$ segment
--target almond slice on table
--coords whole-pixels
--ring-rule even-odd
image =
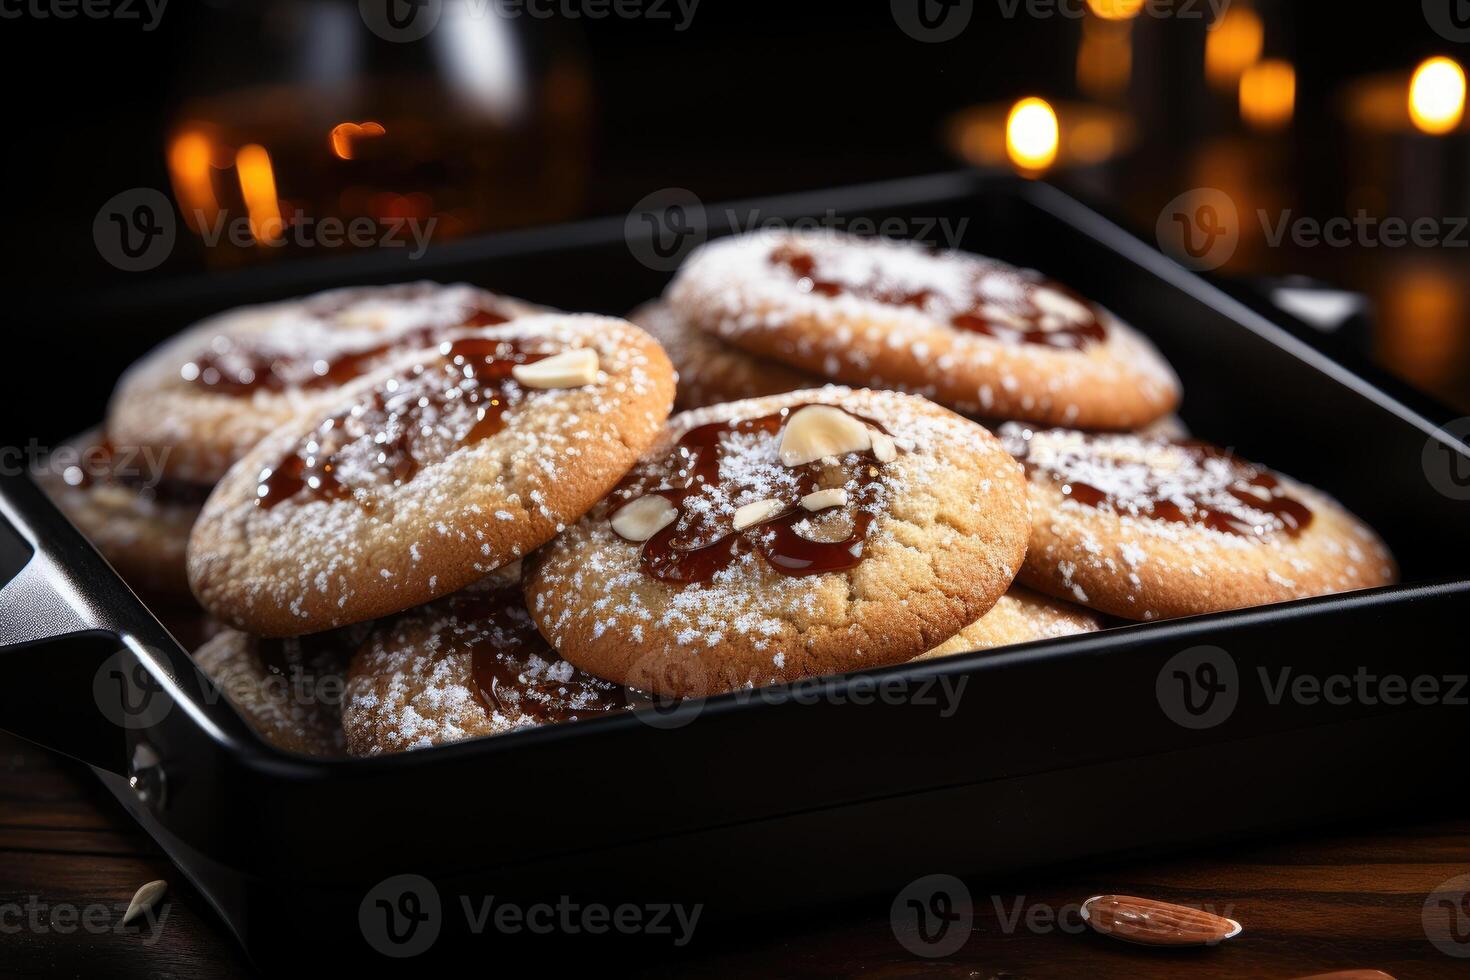
[[[1081,906],[1081,916],[1096,932],[1133,943],[1158,946],[1190,946],[1213,945],[1237,935],[1243,930],[1241,924],[1234,920],[1196,909],[1137,897],[1120,895],[1098,895],[1087,899]]]
[[[154,906],[167,890],[167,882],[161,879],[146,883],[139,888],[132,898],[123,916],[121,925],[126,926],[139,916],[144,914]]]

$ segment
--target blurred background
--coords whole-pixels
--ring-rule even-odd
[[[831,4],[764,0],[95,0],[5,0],[0,6],[7,96],[5,174],[12,228],[3,245],[21,316],[40,322],[61,297],[104,295],[110,289],[334,257],[431,227],[433,243],[504,229],[624,212],[658,188],[685,187],[707,202],[968,167],[1015,171],[1081,191],[1144,235],[1335,330],[1398,375],[1465,410],[1470,405],[1470,141],[1463,118],[1470,26],[1457,0],[1342,4],[1256,0],[902,0]],[[164,258],[100,247],[101,226],[143,242],[156,213],[136,207],[140,190],[160,194],[179,222]],[[1239,239],[1224,253],[1203,248],[1222,216],[1200,189],[1219,190],[1234,209]],[[324,219],[364,234],[330,243]],[[1192,220],[1168,241],[1172,215]]]

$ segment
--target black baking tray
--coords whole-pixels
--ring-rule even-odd
[[[1464,496],[1434,466],[1470,468],[1470,450],[1440,429],[1455,415],[1340,352],[1310,330],[1186,271],[1090,208],[1048,184],[967,172],[707,208],[711,235],[761,219],[965,221],[962,247],[1042,269],[1110,307],[1157,342],[1184,380],[1183,416],[1195,433],[1330,491],[1382,533],[1401,562],[1404,585],[1107,631],[706,701],[697,713],[654,724],[628,714],[379,758],[325,761],[287,755],[255,737],[174,640],[25,476],[0,480],[0,650],[8,683],[0,686],[0,726],[85,761],[216,908],[257,964],[273,969],[382,959],[370,922],[385,878],[423,875],[439,898],[439,938],[413,963],[493,949],[499,964],[515,950],[601,950],[609,937],[469,935],[461,899],[703,903],[696,944],[742,917],[866,896],[885,905],[906,882],[933,872],[977,878],[1119,854],[1152,853],[1369,815],[1454,806],[1465,794],[1452,751],[1465,737],[1470,528]],[[621,314],[660,291],[669,276],[634,259],[640,224],[617,218],[443,245],[415,263],[390,253],[335,259],[86,297],[46,326],[49,340],[93,350],[91,390],[106,392],[118,367],[192,320],[223,307],[337,285],[425,278],[469,281],[559,307]],[[1434,678],[1434,698],[1272,698],[1284,668],[1294,677]],[[1179,654],[1234,666],[1209,724],[1176,722]],[[31,424],[81,427],[101,414],[100,398],[82,418],[38,418]],[[667,936],[627,937],[645,957],[670,949]],[[964,682],[958,700],[925,697]]]

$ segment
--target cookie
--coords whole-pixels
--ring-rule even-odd
[[[1040,594],[1020,586],[1014,586],[999,599],[991,610],[945,642],[913,659],[917,661],[1096,631],[1103,627],[1097,615],[1078,607]]]
[[[1020,578],[1026,585],[1121,617],[1146,620],[1225,610],[1390,584],[1397,580],[1394,559],[1374,532],[1327,495],[1203,442],[1120,434],[1085,434],[1069,430],[1036,430],[1015,423],[1002,428],[1002,442],[1028,470],[1033,525],[1029,551]]]
[[[282,302],[238,308],[208,318],[152,351],[123,374],[109,408],[108,430],[117,443],[145,447],[166,455],[169,476],[211,485],[256,442],[297,413],[334,397],[335,390],[403,352],[429,347],[462,328],[499,324],[540,310],[532,305],[470,286],[418,282],[386,286],[339,289]]]
[[[1111,313],[1037,273],[969,253],[933,251],[912,243],[828,233],[764,232],[710,242],[691,254],[667,292],[670,307],[690,323],[748,351],[842,382],[915,391],[969,415],[1093,429],[1121,430],[1142,427],[1173,410],[1181,396],[1177,378],[1152,345]]]
[[[618,686],[585,674],[559,658],[539,634],[524,605],[519,562],[458,593],[380,624],[350,662],[343,708],[343,723],[349,751],[355,755],[375,755],[606,714],[629,708],[632,700]]]
[[[771,360],[755,356],[687,323],[664,302],[645,304],[628,316],[630,320],[647,331],[661,344],[674,366],[678,377],[675,408],[682,411],[737,400],[817,387],[825,383],[824,379]]]
[[[994,436],[979,426],[917,396],[832,386],[684,412],[614,493],[528,561],[526,598],[539,627],[562,656],[583,670],[633,688],[678,697],[904,662],[944,641],[985,613],[1008,588],[1023,558],[1029,525],[1023,474]]]
[[[205,608],[229,625],[263,636],[299,635],[388,615],[457,591],[544,543],[601,499],[660,433],[673,399],[673,370],[662,351],[649,336],[621,319],[550,313],[479,330],[430,350],[414,352],[341,392],[339,402],[274,431],[230,470],[208,501],[191,536],[188,559],[190,586]]]
[[[162,472],[165,453],[112,443],[97,430],[90,430],[60,444],[32,473],[54,503],[96,547],[124,580],[150,602],[172,603],[191,600],[184,558],[190,531],[212,487],[165,477]]]
[[[367,627],[359,626],[308,637],[272,640],[256,638],[232,629],[224,629],[202,645],[193,655],[197,665],[264,739],[283,750],[313,756],[344,756],[346,746],[340,721],[347,660],[367,636]]]

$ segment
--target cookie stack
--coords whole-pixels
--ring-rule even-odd
[[[156,600],[187,591],[223,628],[197,652],[198,661],[266,737],[292,752],[377,754],[623,710],[652,695],[684,698],[1096,630],[1115,618],[1146,621],[1392,583],[1394,562],[1374,533],[1326,495],[1178,432],[1179,382],[1157,351],[1124,322],[1060,284],[989,258],[834,234],[758,234],[715,242],[693,253],[662,297],[623,319],[553,312],[465,286],[415,285],[341,291],[222,314],[158,349],[124,376],[97,444],[166,460],[151,485],[92,473],[49,481],[59,502],[129,580]],[[335,699],[319,682],[345,672]]]

